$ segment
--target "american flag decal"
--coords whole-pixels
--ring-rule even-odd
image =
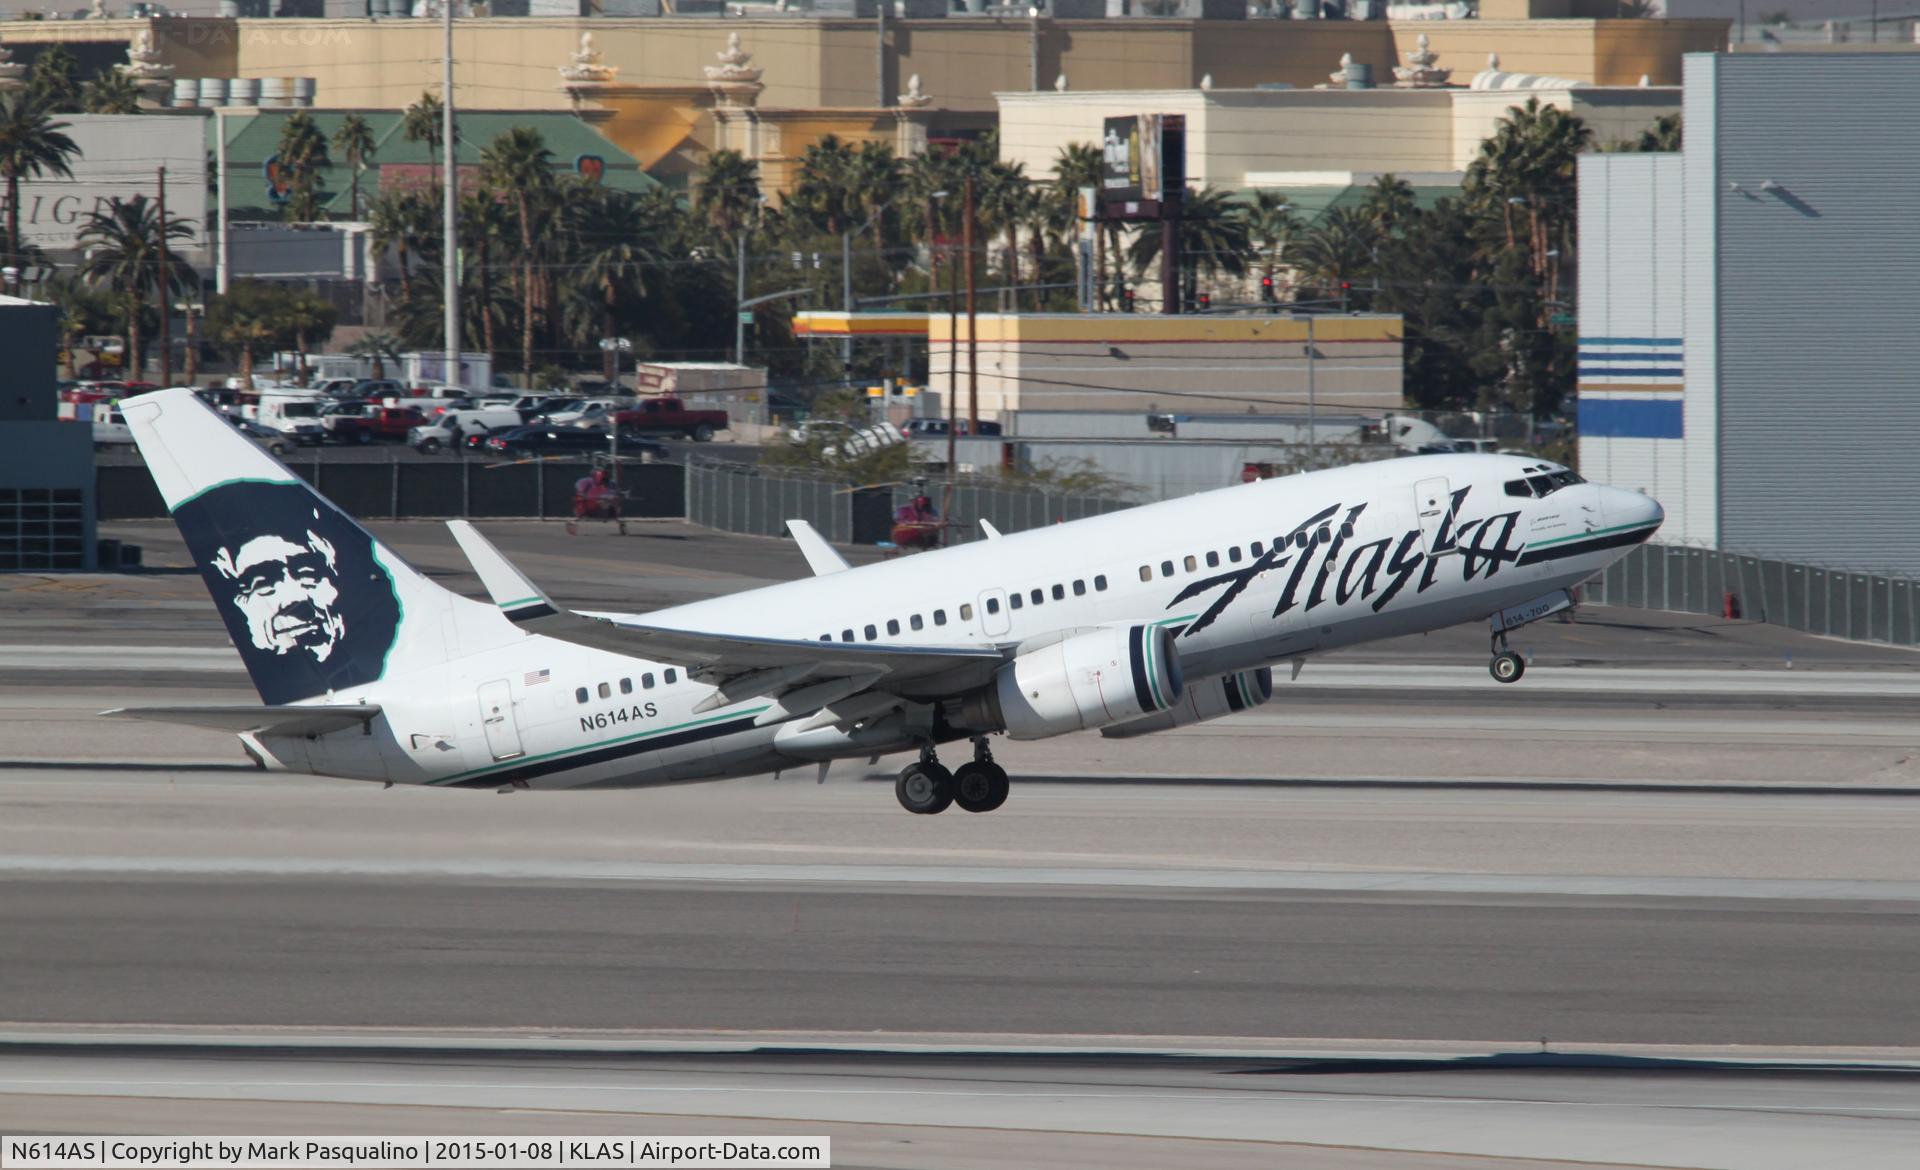
[[[523,686],[530,687],[544,684],[551,681],[551,672],[549,668],[533,672],[528,672],[524,675]]]

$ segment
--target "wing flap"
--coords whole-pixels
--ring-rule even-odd
[[[238,734],[249,732],[277,736],[315,736],[354,727],[364,727],[381,714],[382,708],[374,703],[304,707],[243,705],[223,706],[123,708],[100,712],[105,717],[185,725]]]

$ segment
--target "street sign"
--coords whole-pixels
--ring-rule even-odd
[[[754,320],[754,313],[750,310],[743,310],[738,313],[738,320],[740,324],[747,325],[753,324]]]

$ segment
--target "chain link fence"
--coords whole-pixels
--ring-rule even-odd
[[[1920,646],[1920,582],[1889,575],[1855,572],[1681,545],[1649,544],[1639,546],[1583,588],[1584,599],[1594,603],[1748,619],[1823,636],[1903,646]]]

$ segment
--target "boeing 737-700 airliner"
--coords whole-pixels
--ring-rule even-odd
[[[1394,635],[1489,619],[1494,678],[1517,681],[1525,665],[1505,644],[1507,630],[1567,607],[1572,589],[1656,531],[1664,513],[1644,494],[1586,483],[1565,468],[1525,456],[1432,454],[1278,478],[852,569],[806,524],[791,525],[814,576],[644,615],[569,611],[462,521],[450,525],[492,601],[463,598],[428,580],[184,389],[128,398],[121,409],[263,701],[263,706],[125,708],[109,714],[231,730],[263,767],[372,781],[497,790],[629,786],[753,775],[838,759],[916,752],[895,785],[900,804],[917,813],[994,810],[1008,797],[1008,778],[987,747],[991,734],[1024,741],[1090,729],[1123,738],[1199,722],[1269,701],[1272,666]],[[938,746],[970,740],[974,757],[951,772],[936,759]]]

